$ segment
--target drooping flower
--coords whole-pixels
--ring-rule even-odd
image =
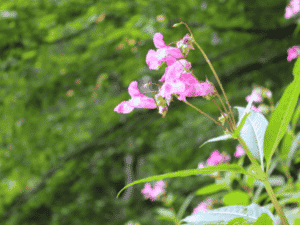
[[[294,47],[290,48],[287,50],[288,54],[287,60],[290,61],[293,59],[298,58],[300,53],[300,47],[298,46],[292,46]]]
[[[234,154],[234,156],[238,158],[244,155],[245,155],[245,153],[241,145],[238,145],[236,148],[236,150]]]
[[[163,40],[163,35],[160,33],[156,33],[153,38],[153,40],[154,44],[157,49],[157,51],[156,51],[152,49],[149,50],[146,56],[146,62],[150,69],[154,70],[158,70],[162,62],[166,62],[168,66],[169,66],[176,62],[176,59],[181,58],[183,58],[183,56],[180,49],[179,48],[171,47],[167,45],[166,46]]]
[[[136,81],[132,81],[134,82],[131,82],[128,88],[128,92],[131,97],[132,98],[128,101],[123,101],[118,105],[113,110],[119,113],[123,113],[126,114],[132,112],[134,108],[144,108],[153,109],[157,108],[157,106],[154,99],[144,95],[145,94],[141,94],[139,89],[138,88],[138,82]]]

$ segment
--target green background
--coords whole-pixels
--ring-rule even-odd
[[[10,1],[1,1],[0,10],[0,80],[0,117],[0,224],[124,224],[130,220],[138,221],[142,224],[170,224],[156,219],[155,207],[162,203],[145,200],[140,192],[144,185],[139,184],[128,189],[116,200],[116,195],[128,182],[154,175],[180,170],[197,168],[198,163],[207,159],[214,150],[226,151],[231,155],[232,161],[237,161],[233,156],[237,141],[227,141],[211,143],[199,149],[200,144],[211,138],[222,135],[222,129],[183,102],[175,100],[171,103],[166,117],[162,118],[156,109],[135,109],[131,114],[118,114],[112,110],[121,102],[129,99],[128,86],[135,79],[140,83],[151,81],[157,84],[164,71],[149,70],[145,61],[148,50],[155,49],[152,38],[155,32],[163,33],[165,44],[180,40],[188,31],[183,25],[172,29],[173,24],[183,21],[189,25],[197,41],[210,59],[233,106],[246,107],[245,97],[251,93],[255,84],[269,88],[273,93],[274,104],[278,102],[286,86],[293,80],[292,69],[294,62],[287,62],[287,49],[300,43],[293,35],[296,26],[295,19],[284,19],[286,0],[267,1],[253,0],[244,1],[234,0],[187,0],[183,1],[175,0],[102,0],[98,1],[86,0],[22,0]],[[167,192],[175,195],[176,199],[172,207],[177,211],[187,196],[199,188],[214,181],[211,177],[195,176],[186,178],[167,179]],[[191,51],[187,59],[191,62],[194,74],[201,80],[210,79],[217,87],[217,83],[200,51]],[[219,111],[212,102],[199,98],[188,98],[189,102],[215,118],[219,118]],[[189,215],[206,196],[197,196],[191,203],[185,215]]]

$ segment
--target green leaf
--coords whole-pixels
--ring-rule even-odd
[[[300,58],[299,56],[294,66],[293,71],[294,78],[295,80],[300,79]]]
[[[293,141],[295,137],[294,133],[291,129],[289,125],[288,126],[287,131],[284,136],[282,142],[280,154],[282,158],[286,159],[288,156],[288,154],[290,150],[292,144],[292,140]]]
[[[273,225],[273,222],[269,215],[267,213],[263,213],[257,220],[254,224],[257,225],[263,225],[261,224],[266,225]]]
[[[195,195],[208,195],[213,193],[218,192],[221,190],[227,189],[227,187],[226,183],[217,184],[215,183],[213,184],[211,184],[199,189],[195,192]]]
[[[218,208],[219,209],[210,210],[194,214],[183,219],[183,222],[185,222],[191,225],[217,224],[226,224],[230,221],[237,218],[243,218],[249,222],[254,222],[264,213],[268,214],[272,219],[275,224],[275,218],[271,212],[271,211],[264,207],[260,207],[260,206],[256,204],[252,204],[248,206],[241,206],[237,205]]]
[[[296,125],[298,120],[300,116],[300,104],[299,104],[294,114],[292,121],[292,130],[295,131]]]
[[[214,142],[218,141],[225,140],[232,138],[230,134],[228,134],[214,138],[211,139],[203,143],[199,148],[203,147],[206,143],[210,142]]]
[[[290,168],[291,162],[295,153],[299,146],[300,140],[300,132],[298,132],[298,133],[294,139],[292,143],[288,154],[288,158],[286,164],[287,168]]]
[[[122,189],[120,191],[117,196],[118,197],[121,193],[122,191],[131,186],[135,184],[148,182],[158,180],[162,180],[167,178],[178,177],[184,177],[201,174],[210,174],[215,172],[224,171],[230,171],[239,173],[248,174],[247,173],[244,168],[238,165],[234,164],[220,164],[222,165],[213,166],[209,166],[201,169],[197,169],[185,170],[169,173],[161,175],[158,175],[142,179],[131,183],[127,185]]]
[[[295,80],[286,88],[282,97],[281,98],[277,107],[274,111],[271,117],[265,134],[264,143],[265,157],[267,164],[267,171],[270,164],[271,158],[274,152],[278,146],[285,133],[294,111],[300,92],[300,77]]]
[[[167,208],[159,207],[160,208],[156,208],[155,210],[159,215],[159,219],[164,220],[168,220],[173,221],[176,217],[176,216],[173,210]]]
[[[247,193],[240,190],[235,190],[237,191],[232,191],[226,194],[223,199],[224,205],[228,206],[233,205],[248,205],[250,200],[250,198],[248,194]]]
[[[247,108],[249,108],[249,103],[246,109],[242,107],[235,107],[233,108],[237,108],[239,114],[240,122],[237,124],[241,123],[242,120],[248,112],[248,110],[251,110],[251,113],[247,118],[244,125],[241,130],[240,133],[241,138],[242,138],[248,147],[251,152],[257,160],[259,160],[262,167],[263,169],[263,163],[264,151],[263,146],[265,133],[268,125],[268,122],[265,117],[260,113]]]

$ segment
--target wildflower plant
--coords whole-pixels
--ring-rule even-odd
[[[136,108],[157,109],[164,119],[174,97],[190,106],[222,128],[225,134],[209,140],[202,144],[200,148],[206,143],[230,139],[236,139],[239,143],[234,154],[235,158],[238,158],[238,163],[230,163],[231,157],[226,153],[215,150],[205,163],[200,161],[197,169],[186,170],[154,176],[139,180],[127,185],[118,193],[118,197],[123,190],[132,185],[140,183],[146,183],[141,192],[153,201],[157,199],[166,192],[163,179],[174,177],[185,177],[195,175],[208,175],[216,178],[216,183],[202,188],[195,192],[195,195],[209,195],[223,189],[231,191],[223,200],[225,206],[212,210],[214,201],[210,198],[198,205],[190,216],[182,219],[183,214],[194,195],[190,195],[186,200],[177,215],[173,212],[167,215],[177,224],[228,224],[276,224],[278,219],[285,225],[289,224],[286,214],[281,206],[286,202],[291,202],[291,197],[278,201],[278,196],[291,196],[294,192],[293,202],[299,202],[300,194],[294,194],[297,189],[291,178],[289,166],[299,140],[292,143],[295,130],[295,125],[300,115],[300,105],[296,110],[296,106],[300,93],[300,70],[299,47],[293,47],[298,53],[288,51],[288,60],[298,58],[293,69],[294,80],[287,87],[275,109],[272,100],[272,91],[262,87],[255,87],[252,93],[244,98],[248,103],[246,107],[231,106],[217,74],[208,58],[195,39],[191,31],[186,23],[181,22],[173,26],[185,25],[190,32],[182,39],[169,45],[165,44],[162,33],[155,33],[153,40],[156,50],[150,49],[146,57],[146,63],[151,70],[159,70],[163,64],[167,65],[163,75],[160,80],[161,84],[155,84],[158,88],[155,95],[152,99],[139,92],[137,81],[131,82],[128,89],[131,99],[120,103],[114,110],[119,113],[130,113]],[[225,102],[212,82],[208,80],[199,80],[192,70],[192,65],[187,59],[190,50],[195,50],[195,46],[200,50],[212,71],[224,97]],[[220,111],[220,117],[216,120],[190,103],[189,104],[187,97],[202,97],[209,101],[213,101]],[[288,184],[279,192],[274,192],[270,176],[279,161],[288,180]],[[257,204],[261,192],[264,187],[271,201],[269,205],[261,206]],[[246,192],[234,191],[230,186],[232,178],[236,176]],[[294,9],[288,9],[288,16],[297,11],[296,0],[292,2]],[[251,164],[246,170],[243,166],[245,157],[249,158]],[[259,181],[260,187],[253,193],[254,180]],[[262,104],[257,107],[253,104],[263,103],[264,99],[269,99],[270,105]],[[279,152],[277,149],[281,140],[285,143]],[[238,121],[234,118],[233,109],[238,111]],[[268,113],[272,113],[269,121],[264,117]],[[158,181],[152,189],[150,181]],[[274,207],[276,212],[276,218],[271,211]],[[216,97],[221,102],[221,108],[216,101]],[[241,178],[242,174],[245,178],[244,184]],[[290,122],[292,122],[292,128],[288,127]]]

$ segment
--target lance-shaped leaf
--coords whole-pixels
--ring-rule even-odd
[[[270,119],[270,121],[266,131],[265,136],[264,143],[265,157],[267,164],[267,170],[269,166],[272,156],[274,153],[285,133],[288,125],[291,120],[294,111],[299,97],[300,91],[300,76],[290,84],[288,86],[285,90],[281,98],[277,107],[274,111]]]
[[[226,224],[231,220],[238,218],[243,218],[248,221],[250,222],[254,222],[264,213],[268,214],[275,224],[275,218],[274,216],[269,209],[260,206],[254,203],[248,206],[239,206],[239,205],[223,207],[218,209],[210,210],[194,214],[190,216],[189,216],[182,220],[183,222],[187,222],[188,225],[195,225],[216,224]]]
[[[215,172],[224,171],[230,171],[239,173],[248,174],[244,168],[238,165],[234,164],[220,164],[222,165],[213,166],[209,166],[201,169],[197,169],[185,170],[169,173],[161,175],[158,175],[142,179],[131,183],[127,185],[118,193],[117,198],[123,190],[135,184],[148,182],[158,180],[162,180],[167,178],[178,177],[185,177],[193,175],[204,174],[210,174]]]
[[[265,131],[266,131],[268,125],[268,121],[266,119],[261,113],[251,110],[250,114],[247,118],[244,125],[240,131],[240,135],[241,137],[245,142],[248,147],[255,158],[259,160],[263,168],[264,147],[263,149]],[[249,105],[248,105],[246,109],[242,107],[235,107],[233,108],[237,108],[239,115],[239,121],[238,125],[242,122],[245,115],[247,115],[247,109]]]
[[[202,144],[199,148],[203,147],[206,143],[210,142],[214,142],[218,141],[225,140],[232,138],[230,134],[228,134],[214,138],[210,139]]]

